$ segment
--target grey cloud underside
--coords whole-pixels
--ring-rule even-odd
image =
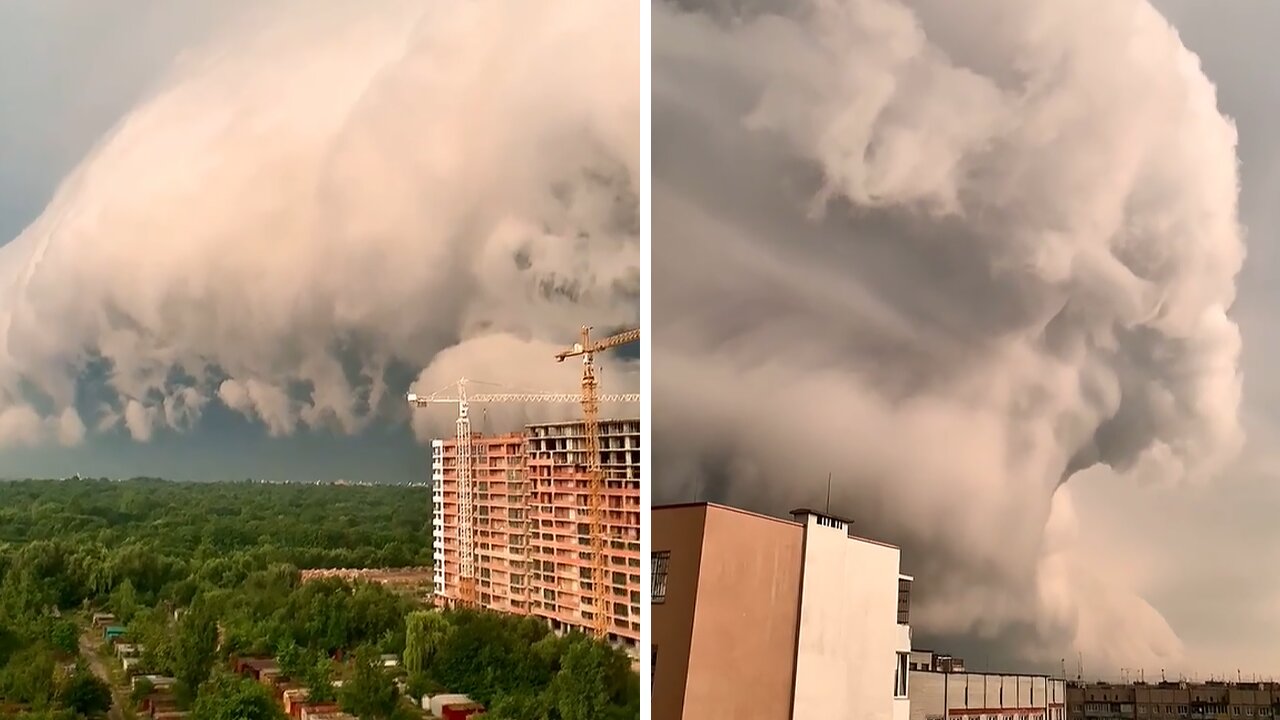
[[[1100,582],[1074,548],[1071,498],[1057,490],[1074,472],[1101,462],[1134,478],[1173,481],[1209,478],[1239,451],[1239,332],[1228,315],[1244,250],[1236,215],[1235,131],[1216,108],[1213,89],[1167,23],[1145,3],[1028,4],[998,1],[965,3],[844,0],[840,2],[659,4],[654,20],[654,392],[656,498],[718,498],[772,512],[823,499],[827,472],[834,473],[834,500],[867,531],[902,543],[919,585],[920,626],[927,632],[1004,638],[1012,654],[1042,660],[1074,646],[1107,660],[1175,656],[1181,647],[1166,622],[1139,597]]]
[[[0,443],[80,440],[84,430],[123,426],[140,441],[162,428],[190,429],[208,402],[221,402],[283,435],[310,426],[355,433],[380,416],[402,420],[407,412],[391,382],[407,368],[424,369],[420,382],[442,384],[464,374],[521,389],[572,389],[577,376],[552,362],[551,352],[575,339],[579,325],[633,325],[638,314],[639,55],[637,6],[568,0],[515,9],[502,2],[428,5],[394,0],[366,4],[285,2],[246,8],[203,46],[186,53],[147,99],[131,110],[64,181],[40,218],[0,252]],[[634,361],[617,366],[616,390],[636,384]],[[414,421],[422,434],[446,427],[448,413]],[[589,62],[563,63],[565,47]],[[448,378],[437,365],[447,354]]]

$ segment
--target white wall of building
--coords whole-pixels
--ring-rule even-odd
[[[1016,720],[1024,717],[1028,720],[1063,720],[1062,706],[1065,696],[1065,681],[1042,676],[976,673],[947,673],[917,670],[910,673],[911,699],[910,720],[941,720],[953,718],[968,720]]]
[[[797,518],[806,524],[793,720],[886,720],[905,719],[907,705],[894,701],[894,684],[898,650],[903,640],[897,621],[897,593],[899,573],[899,549],[848,537],[847,525],[811,514]]]
[[[908,683],[908,697],[894,697],[893,716],[894,720],[909,720],[910,714],[910,697],[911,689],[909,685],[910,674],[909,670],[912,645],[911,640],[911,629],[909,624],[897,624],[895,615],[896,638],[895,649],[896,653],[903,656],[898,667],[907,671]],[[914,581],[911,576],[899,574],[899,580]],[[895,611],[896,609],[896,594],[895,596]]]
[[[445,595],[444,552],[443,484],[443,440],[432,440],[432,498],[433,504],[432,515],[434,586],[434,592],[438,595]]]

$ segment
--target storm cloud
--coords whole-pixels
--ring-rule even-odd
[[[447,350],[453,372],[533,390],[574,389],[577,375],[555,364],[550,353],[573,341],[584,322],[604,328],[636,322],[639,299],[639,5],[568,0],[515,7],[505,2],[425,3],[390,0],[374,3],[312,2],[242,3],[179,56],[164,78],[105,135],[59,186],[43,213],[0,251],[0,444],[78,443],[88,434],[122,427],[136,440],[196,426],[209,403],[223,403],[280,436],[313,427],[355,434],[380,417],[405,418],[404,379],[424,369],[419,386],[431,390],[453,379],[433,361]],[[634,362],[618,365],[612,390],[630,390],[636,383]]]
[[[1144,1],[1060,3],[816,0],[809,2],[660,2],[654,10],[654,442],[658,499],[712,498],[778,514],[795,505],[820,501],[832,472],[835,504],[867,533],[903,544],[907,571],[917,575],[916,627],[935,637],[984,637],[1012,659],[1055,663],[1074,650],[1106,666],[1180,660],[1183,644],[1161,615],[1134,591],[1099,574],[1112,560],[1083,553],[1070,490],[1073,475],[1102,465],[1125,479],[1164,484],[1205,482],[1236,458],[1243,444],[1239,330],[1229,315],[1243,258],[1234,124],[1218,110],[1214,87],[1168,22]]]

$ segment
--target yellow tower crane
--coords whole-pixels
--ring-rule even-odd
[[[477,564],[475,549],[475,533],[476,507],[474,499],[475,450],[469,412],[469,404],[503,402],[526,403],[562,403],[581,402],[581,396],[574,394],[543,392],[506,392],[468,393],[468,385],[475,381],[461,379],[430,395],[407,394],[406,398],[411,407],[428,407],[435,404],[458,404],[458,416],[455,424],[457,461],[458,527],[459,567],[457,600],[460,605],[473,606],[477,605],[476,592]],[[612,394],[599,397],[601,402],[638,402],[639,394]]]
[[[600,459],[598,410],[600,399],[594,364],[594,354],[623,345],[639,341],[640,329],[631,329],[592,343],[590,334],[591,326],[582,326],[580,342],[554,356],[560,362],[580,355],[583,359],[581,402],[583,411],[589,488],[589,511],[591,560],[592,564],[593,634],[600,639],[606,638],[609,630],[607,607],[608,595],[605,590],[607,572],[603,510],[603,472]]]

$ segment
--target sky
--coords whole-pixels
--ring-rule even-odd
[[[1260,569],[1260,561],[1280,551],[1280,531],[1270,519],[1271,509],[1280,504],[1280,463],[1276,451],[1280,421],[1280,385],[1272,369],[1280,352],[1280,329],[1273,320],[1280,303],[1275,281],[1280,274],[1280,206],[1280,140],[1273,131],[1280,116],[1280,88],[1263,78],[1276,57],[1267,28],[1280,27],[1280,7],[1267,3],[1232,2],[1208,4],[1187,0],[1162,0],[1155,5],[1174,24],[1187,47],[1200,57],[1205,72],[1217,86],[1220,109],[1234,120],[1239,131],[1240,219],[1245,228],[1248,255],[1238,279],[1238,298],[1233,311],[1243,337],[1241,364],[1245,380],[1241,413],[1248,440],[1238,464],[1200,488],[1167,490],[1121,485],[1118,492],[1088,483],[1076,497],[1078,512],[1097,519],[1095,541],[1100,554],[1112,545],[1134,549],[1134,561],[1150,598],[1193,653],[1193,673],[1229,677],[1237,672],[1280,678],[1280,666],[1263,639],[1280,632],[1280,577]]]
[[[684,0],[654,6],[654,439],[658,501],[712,499],[771,513],[821,502],[831,472],[834,506],[865,534],[902,545],[904,571],[915,575],[913,619],[916,644],[965,655],[973,668],[1028,669],[1117,678],[1122,674],[1280,677],[1269,639],[1280,629],[1280,580],[1264,569],[1280,537],[1269,517],[1277,498],[1276,383],[1269,372],[1280,346],[1273,322],[1280,143],[1273,137],[1280,90],[1262,78],[1275,59],[1269,36],[1280,11],[1266,3],[1121,2],[1042,3],[857,0],[832,3]]]
[[[638,317],[638,13],[625,3],[604,8],[577,0],[515,12],[496,2],[430,6],[414,2],[179,2],[132,0],[106,4],[0,1],[0,477],[154,475],[178,479],[423,480],[430,470],[421,442],[453,430],[448,407],[410,413],[401,399],[405,391],[435,392],[463,375],[516,390],[574,391],[578,372],[550,357],[590,323],[600,332],[635,324]],[[479,414],[479,424],[495,431],[572,413],[572,408],[525,411],[507,407]],[[629,392],[639,385],[634,351],[604,359],[605,388]],[[569,68],[559,61],[565,46],[597,61]]]

